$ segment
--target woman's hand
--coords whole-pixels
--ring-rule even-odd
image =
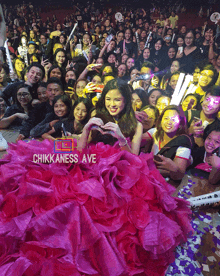
[[[162,160],[160,161],[158,161],[154,159],[154,161],[157,167],[157,169],[162,170],[170,171],[170,170],[173,166],[173,161],[169,158],[167,158],[163,156],[158,154],[157,156]]]
[[[94,126],[98,126],[103,127],[104,125],[103,121],[99,118],[95,117],[91,118],[85,126],[84,128],[88,131],[90,131],[93,125]]]
[[[209,160],[209,164],[213,167],[218,168],[216,169],[220,169],[220,157],[216,156],[217,155],[213,155],[211,156],[210,156]]]
[[[23,113],[16,113],[16,117],[24,120],[27,120],[29,117],[27,114]]]
[[[176,55],[176,59],[179,59],[183,57],[183,50],[182,52],[178,51]]]
[[[119,124],[116,124],[112,122],[108,122],[108,123],[101,127],[105,130],[111,131],[107,133],[111,134],[114,137],[120,141],[118,142],[124,143],[126,139],[122,133],[118,125]]]
[[[202,121],[200,120],[196,122],[195,122],[193,126],[193,133],[196,138],[203,136],[204,131],[204,127],[202,125]]]
[[[56,123],[60,120],[54,120],[50,122],[49,125],[51,128],[56,124],[54,123]]]

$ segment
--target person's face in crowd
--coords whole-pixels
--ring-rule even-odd
[[[66,57],[65,59],[65,53],[61,51],[59,51],[56,55],[56,61],[59,66],[62,66],[65,61]]]
[[[99,34],[100,32],[100,28],[101,27],[97,26],[95,28],[95,33]]]
[[[143,30],[141,33],[141,39],[146,39],[147,35],[146,30]]]
[[[148,116],[148,118],[141,124],[143,124],[143,128],[144,132],[145,132],[150,129],[155,125],[156,119],[155,111],[151,108],[147,107],[149,108],[147,108],[143,110]]]
[[[130,77],[134,79],[136,77],[138,77],[136,76],[140,73],[139,72],[137,69],[133,69],[130,74]]]
[[[88,44],[89,46],[90,40],[90,36],[87,34],[86,33],[83,37],[83,44],[87,46]]]
[[[102,25],[101,27],[101,31],[102,33],[105,29],[105,26]]]
[[[58,23],[56,28],[59,32],[61,29],[61,25],[59,24]]]
[[[168,51],[168,56],[171,60],[172,59],[175,57],[176,53],[176,52],[175,48],[170,48]]]
[[[188,48],[189,47],[193,46],[194,38],[194,36],[192,32],[190,32],[186,34],[185,39],[185,44]]]
[[[17,92],[17,98],[18,102],[22,105],[20,106],[25,106],[29,104],[32,99],[31,95],[27,88],[23,87],[24,88],[20,88]]]
[[[102,58],[99,58],[96,60],[96,64],[102,64],[103,66],[104,62]]]
[[[102,74],[103,75],[110,73],[114,72],[113,71],[112,67],[110,66],[106,66],[103,71]]]
[[[108,59],[108,63],[115,63],[116,62],[116,58],[115,55],[111,54],[112,55],[109,55]]]
[[[128,60],[128,55],[124,54],[122,57],[122,58],[121,62],[124,63],[126,63],[127,58]]]
[[[103,34],[103,38],[105,38],[106,39],[108,35],[108,33],[106,32],[104,33]]]
[[[155,44],[155,50],[158,51],[162,48],[162,46],[161,41],[157,41]]]
[[[81,102],[75,107],[74,111],[74,115],[73,113],[76,122],[81,122],[86,118],[87,114],[87,110],[85,104],[82,102]]]
[[[191,95],[187,96],[183,101],[182,104],[182,108],[184,112],[190,109],[192,109],[196,106],[197,102],[197,101],[196,97],[195,97]],[[193,102],[192,107],[191,105],[189,109],[188,106],[189,108],[189,103],[192,101]]]
[[[118,77],[123,77],[126,73],[126,65],[125,64],[121,64],[118,68]]]
[[[113,79],[115,78],[112,76],[106,76],[104,79],[103,84],[106,85],[107,83],[108,82]]]
[[[169,84],[173,90],[175,89],[179,76],[179,74],[176,74],[172,76],[170,80]]]
[[[71,79],[76,80],[76,76],[74,72],[71,70],[67,72],[65,78],[66,83],[68,83],[69,79]]]
[[[208,31],[207,29],[204,36],[206,41],[209,41],[213,35],[213,30],[212,29],[208,29]]]
[[[100,42],[101,49],[102,48],[103,48],[105,44],[105,38],[102,38]]]
[[[134,111],[138,111],[142,108],[142,104],[143,104],[140,98],[136,93],[132,93],[132,106],[134,110]]]
[[[180,32],[183,34],[187,33],[186,32],[186,26],[182,26]]]
[[[217,58],[216,63],[217,67],[219,67],[220,69],[220,54]]]
[[[220,132],[218,131],[212,131],[208,136],[206,139],[204,144],[205,150],[207,153],[212,154],[213,151],[220,147]]]
[[[38,86],[37,92],[39,101],[42,102],[46,102],[48,99],[46,91],[46,87],[44,87],[40,86],[39,88]]]
[[[51,83],[47,85],[47,89],[46,92],[48,98],[50,102],[51,103],[52,103],[55,97],[55,96],[60,95],[64,94],[63,93],[63,92],[60,86],[58,85],[60,84],[55,83]]]
[[[107,46],[108,51],[113,51],[113,50],[115,47],[115,41],[111,41],[108,46],[108,48]]]
[[[160,28],[159,26],[157,33],[158,35],[162,35],[163,28]]]
[[[85,22],[83,24],[84,30],[86,28],[87,29],[88,28],[88,24],[89,23]]]
[[[43,45],[47,44],[47,40],[45,36],[43,35],[40,36],[40,41],[42,45]]]
[[[175,110],[167,110],[164,114],[162,118],[161,125],[161,126],[163,130],[166,134],[171,134],[175,133],[178,129],[180,124],[180,118],[178,112]]]
[[[125,38],[126,40],[130,40],[131,38],[131,32],[128,28],[125,32]]]
[[[145,42],[144,41],[140,41],[139,44],[140,51],[143,51],[145,46]]]
[[[112,89],[106,94],[105,99],[105,106],[107,110],[111,116],[116,117],[122,112],[125,106],[125,100],[124,98],[118,89]]]
[[[180,65],[178,61],[173,61],[171,65],[171,66],[170,70],[172,74],[180,69]]]
[[[93,77],[92,82],[92,83],[97,84],[101,84],[101,80],[100,76],[97,75]]]
[[[134,64],[134,59],[132,58],[128,58],[126,62],[126,63],[128,70],[132,67],[133,67],[135,63]]]
[[[119,42],[123,40],[124,36],[123,32],[119,32],[117,36],[117,42]]]
[[[154,90],[149,97],[148,101],[149,99],[149,104],[153,106],[156,106],[156,103],[157,99],[161,96],[161,92],[157,90]]]
[[[65,43],[65,38],[62,34],[59,39],[60,43],[63,44]]]
[[[218,113],[220,109],[220,97],[218,96],[213,96],[209,94],[207,94],[202,104],[202,109],[204,113],[206,116],[210,116]]]
[[[105,27],[109,27],[110,25],[110,21],[107,19],[105,22]]]
[[[193,75],[193,83],[196,84],[197,84],[200,76],[200,70],[197,66],[197,68],[195,68]]]
[[[170,35],[172,37],[173,32],[170,28],[167,32],[167,35]]]
[[[156,106],[158,108],[160,115],[162,112],[165,108],[166,107],[170,104],[170,98],[165,96],[160,97],[157,101]]]
[[[211,70],[203,70],[202,72],[201,70],[200,76],[198,82],[198,83],[201,87],[205,87],[209,85],[211,82],[214,76],[214,72]]]
[[[198,39],[201,37],[201,33],[200,32],[196,32],[195,38]]]
[[[65,116],[68,112],[68,108],[64,102],[60,99],[54,104],[54,113],[60,118]]]
[[[139,28],[140,27],[142,27],[143,23],[141,17],[138,21]]]
[[[35,35],[33,30],[31,30],[30,33],[30,38],[33,39],[35,38]]]
[[[143,53],[143,57],[144,59],[148,59],[150,56],[150,50],[147,48],[146,48]]]
[[[182,47],[184,43],[184,42],[183,38],[179,37],[177,40],[177,43],[178,47]]]
[[[36,53],[36,50],[35,45],[31,44],[29,44],[28,47],[28,52],[30,55]]]
[[[31,67],[31,68],[27,74],[27,78],[29,83],[31,84],[35,84],[39,82],[42,78],[42,76],[43,74],[41,69],[35,66]]]
[[[145,30],[148,30],[149,28],[149,23],[147,21],[144,25]]]
[[[82,97],[83,95],[83,91],[86,85],[86,82],[83,80],[79,81],[78,80],[76,87],[76,93],[78,97]]]
[[[7,75],[3,67],[0,72],[0,83],[2,83],[6,82]]]
[[[62,74],[59,68],[54,68],[50,73],[50,74],[49,78],[54,77],[55,77],[59,79],[61,79],[62,75]]]
[[[16,59],[15,64],[15,68],[17,72],[22,72],[23,71],[25,67],[25,63],[18,59]]]

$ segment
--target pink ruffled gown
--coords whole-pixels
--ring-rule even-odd
[[[156,168],[151,154],[134,155],[126,151],[121,151],[117,146],[113,147],[102,143],[92,145],[83,153],[96,154],[96,163],[82,163],[82,152],[79,156],[79,162],[74,164],[55,163],[47,164],[37,164],[33,162],[33,154],[54,153],[54,144],[49,141],[32,141],[28,143],[20,141],[16,144],[11,144],[7,154],[0,162],[0,276],[30,276],[34,275],[51,276],[75,276],[84,275],[107,276],[144,275],[159,276],[164,275],[168,265],[174,261],[174,251],[177,245],[187,240],[187,236],[192,230],[190,223],[191,212],[186,201],[171,196],[175,189],[167,183]]]

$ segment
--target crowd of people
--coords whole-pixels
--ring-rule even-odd
[[[11,154],[18,155],[16,162],[27,162],[21,152],[26,152],[26,146],[20,140],[33,139],[31,151],[40,147],[38,140],[48,149],[47,139],[53,141],[63,136],[77,139],[79,153],[90,149],[101,154],[107,161],[100,164],[99,169],[80,167],[79,171],[74,169],[78,183],[97,177],[106,183],[107,175],[103,168],[112,162],[110,156],[117,164],[119,156],[125,160],[118,166],[119,174],[116,186],[112,188],[115,171],[108,168],[111,172],[109,183],[96,196],[94,191],[80,190],[74,187],[74,194],[94,220],[98,230],[111,233],[102,237],[91,252],[89,246],[85,244],[85,256],[77,256],[78,267],[74,263],[74,269],[80,273],[75,275],[148,275],[154,271],[155,275],[163,275],[171,259],[169,254],[180,241],[184,240],[190,228],[186,220],[179,218],[181,212],[187,217],[187,209],[182,202],[174,202],[170,199],[165,203],[161,203],[158,194],[171,192],[161,175],[176,188],[187,171],[195,168],[206,172],[211,185],[219,184],[220,176],[220,124],[219,120],[220,104],[220,21],[215,25],[204,24],[193,29],[187,29],[186,25],[179,26],[178,12],[186,12],[183,6],[163,11],[158,8],[147,11],[140,9],[126,11],[120,10],[119,15],[111,8],[99,10],[92,4],[82,10],[77,5],[73,14],[65,16],[63,25],[55,16],[42,21],[39,11],[32,5],[22,4],[14,10],[3,5],[6,27],[7,47],[0,47],[0,129],[17,129],[19,133],[15,147]],[[143,202],[154,199],[149,208],[153,213],[160,212],[164,225],[168,217],[174,241],[166,235],[157,250],[147,242],[146,222],[142,217],[134,222],[134,213],[146,209],[132,205],[128,221],[124,218],[125,214],[116,215],[118,220],[110,214],[112,210],[124,211],[123,200],[134,203],[139,196]],[[117,243],[120,252],[125,257],[124,261],[120,260],[118,251],[114,248],[114,258],[118,260],[113,273],[108,266],[108,273],[103,274],[102,259],[96,262],[94,257],[98,246],[104,250],[111,244],[111,250]],[[190,74],[192,78],[179,105],[172,104],[172,97],[175,90],[181,73]],[[103,215],[106,221],[97,220],[95,215],[100,210],[92,210],[95,201],[103,197],[114,207]],[[140,238],[131,242],[137,246],[129,253],[122,245],[122,237],[126,231],[136,239],[136,229]],[[53,202],[48,210],[64,202],[70,203],[65,191],[60,188],[57,180],[53,187],[62,198]],[[141,182],[157,187],[158,191],[144,192],[140,195],[135,194]],[[36,221],[31,223],[37,236],[43,233]],[[145,178],[136,182],[137,171],[143,173]],[[23,185],[15,196],[18,200],[20,194],[28,187]],[[79,195],[85,193],[92,197],[93,203]],[[38,219],[35,203],[38,199],[34,202],[29,203]],[[38,177],[29,167],[28,177]],[[27,208],[20,207],[17,213],[24,215]],[[7,199],[8,188],[3,190],[4,199],[7,203]],[[131,163],[131,176],[127,171],[127,163]],[[91,238],[94,244],[98,239],[93,232]],[[186,93],[192,83],[194,88],[192,92]],[[21,250],[27,258],[27,246]],[[110,149],[103,147],[99,142],[110,145]],[[47,181],[53,176],[48,175],[41,178]],[[122,228],[123,223],[127,223],[129,230]],[[126,266],[131,274],[123,274]],[[40,268],[39,264],[34,267],[36,274]],[[87,268],[83,270],[83,262],[87,262]],[[101,189],[95,181],[95,185],[94,189]],[[158,268],[155,268],[155,258],[158,262]],[[132,155],[121,155],[124,151]],[[67,183],[63,175],[62,184]],[[178,224],[179,229],[174,227],[174,222]],[[26,266],[33,270],[33,264]],[[145,267],[149,256],[149,266]],[[112,199],[104,197],[109,194]],[[159,181],[164,188],[158,186]]]

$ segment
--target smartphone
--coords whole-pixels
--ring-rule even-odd
[[[106,41],[108,43],[112,40],[113,36],[112,34],[111,34],[107,36]]]
[[[179,47],[178,46],[178,51],[181,55],[183,51],[183,46]]]
[[[62,122],[61,129],[63,132],[64,136],[67,136],[67,132],[66,132],[64,124]]]
[[[154,155],[154,160],[159,161],[157,162],[162,162],[162,160],[158,155]]]
[[[76,81],[75,79],[69,79],[68,82],[67,87],[69,87],[73,88]]]

